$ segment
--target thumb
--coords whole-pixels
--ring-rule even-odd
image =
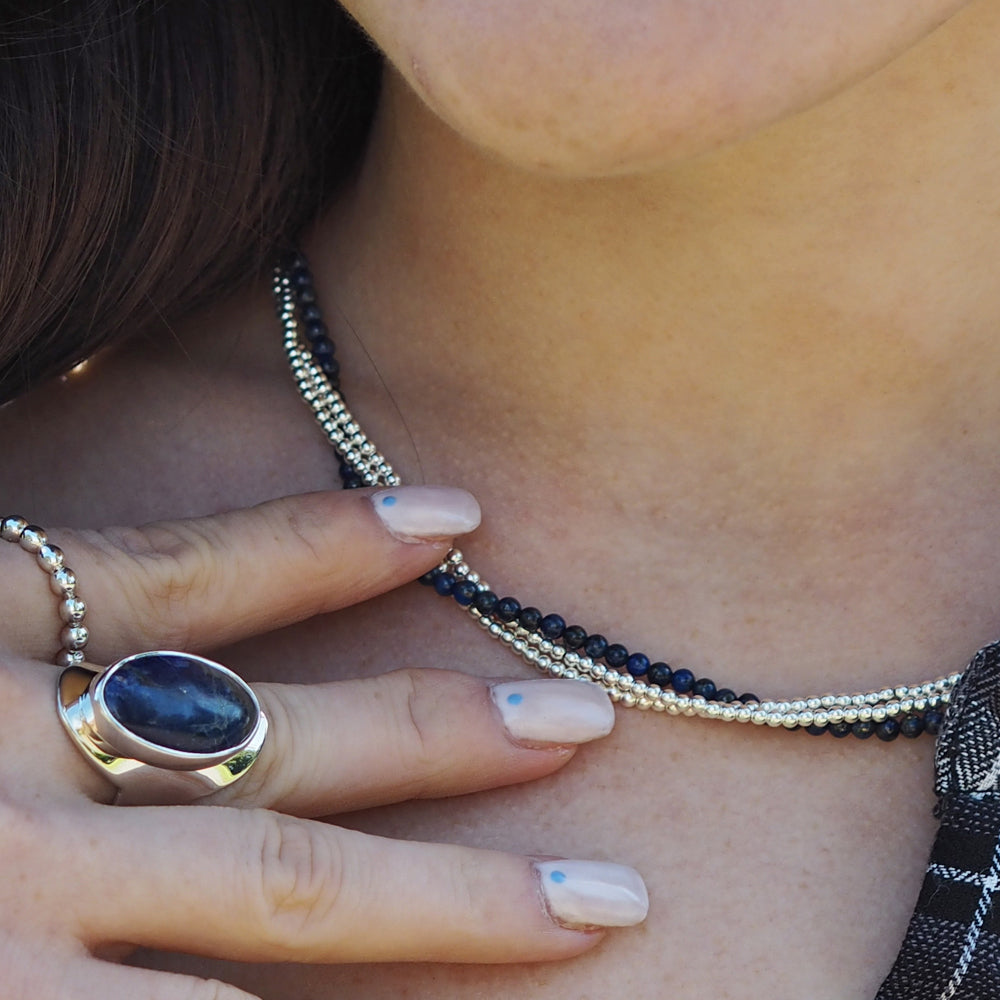
[[[473,530],[479,524],[479,508],[474,498],[462,489],[414,486],[290,496],[249,508],[197,519],[157,522],[138,528],[108,528],[97,531],[48,530],[49,543],[61,547],[79,582],[78,592],[88,605],[86,622],[92,637],[86,651],[88,660],[105,663],[140,649],[167,648],[196,650],[217,647],[361,601],[415,578],[440,561],[454,536]],[[5,616],[4,645],[24,655],[50,660],[58,646],[59,621],[43,576],[31,558],[11,545],[0,545],[0,580],[4,582]]]

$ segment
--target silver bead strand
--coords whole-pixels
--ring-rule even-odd
[[[45,531],[16,514],[0,517],[0,538],[17,545],[27,552],[34,554],[39,567],[50,575],[50,588],[60,600],[59,613],[64,625],[60,633],[61,648],[54,661],[58,666],[79,666],[85,661],[84,649],[89,639],[89,631],[83,623],[86,611],[86,605],[76,592],[77,583],[75,575],[66,565],[62,550],[49,543]]]

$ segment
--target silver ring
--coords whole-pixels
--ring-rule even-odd
[[[61,549],[50,543],[44,530],[18,515],[0,516],[0,539],[16,544],[29,553],[34,554],[39,567],[50,575],[50,587],[60,599],[59,614],[65,624],[59,636],[62,647],[55,659],[56,665],[67,667],[81,665],[84,661],[84,650],[89,638],[89,633],[83,622],[86,611],[86,605],[77,593],[77,580],[75,574],[65,563],[65,557]]]
[[[57,708],[68,733],[85,758],[119,790],[114,803],[123,805],[178,804],[210,794],[242,778],[258,757],[267,733],[267,719],[253,690],[237,674],[218,663],[192,654],[170,651],[152,651],[129,656],[96,673],[73,665],[62,672],[58,684]]]

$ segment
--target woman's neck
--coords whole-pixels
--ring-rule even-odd
[[[809,609],[837,607],[864,631],[866,586],[886,587],[927,621],[914,646],[942,633],[933,606],[976,588],[995,595],[994,552],[983,540],[994,522],[1000,406],[991,375],[1000,361],[999,219],[994,194],[1000,187],[1000,100],[993,82],[1000,52],[1000,14],[995,3],[975,5],[900,60],[837,98],[744,141],[651,177],[578,180],[527,174],[481,154],[432,117],[397,78],[389,77],[370,152],[357,183],[308,241],[319,284],[355,329],[399,407],[428,477],[455,479],[479,492],[496,527],[476,544],[506,572],[514,523],[521,556],[564,539],[575,557],[534,573],[539,585],[565,592],[567,571],[593,593],[652,558],[647,582],[697,614],[712,602],[723,633],[727,606],[748,615],[780,605],[789,622],[825,635]],[[949,577],[944,591],[917,595],[897,581],[934,550],[925,571]],[[995,602],[982,600],[954,627],[970,641],[985,637]],[[575,575],[589,558],[604,568],[592,581]],[[767,682],[767,637],[754,672]],[[633,611],[640,633],[657,604]],[[870,604],[874,634],[887,610]],[[807,643],[801,656],[828,670]],[[928,657],[947,655],[951,632]]]
[[[1000,315],[1000,214],[992,208],[1000,177],[1000,106],[994,81],[1000,34],[968,16],[955,20],[907,56],[839,98],[744,142],[653,177],[570,181],[527,174],[482,156],[433,118],[397,79],[390,77],[371,153],[356,189],[329,221],[316,266],[371,350],[406,359],[407,379],[424,379],[419,398],[452,393],[452,380],[474,396],[486,384],[499,407],[523,416],[527,397],[539,423],[563,437],[594,413],[595,445],[646,432],[661,445],[692,443],[754,457],[781,467],[862,431],[883,434],[878,449],[885,456],[909,420],[923,422],[933,406],[938,428],[951,419],[964,423],[953,380],[972,377],[1000,344],[995,332]],[[422,375],[408,354],[422,357]]]

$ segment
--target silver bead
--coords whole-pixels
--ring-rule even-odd
[[[52,573],[50,580],[50,588],[58,595],[66,597],[74,597],[77,584],[77,579],[75,574],[69,567],[64,566]]]
[[[62,630],[60,634],[60,639],[64,647],[70,650],[80,650],[86,645],[89,638],[89,631],[84,625],[69,625]]]
[[[47,542],[47,537],[43,529],[34,525],[28,525],[21,533],[19,541],[22,548],[31,553],[37,553]]]
[[[68,650],[70,649],[63,649],[57,654],[55,664],[62,667],[80,667],[85,661],[85,655],[82,649]]]
[[[61,601],[59,605],[59,613],[62,620],[67,623],[75,625],[79,624],[85,616],[86,608],[85,602],[79,598],[73,597]]]
[[[61,549],[53,545],[46,544],[42,546],[36,554],[36,558],[41,568],[51,573],[58,569],[64,565],[64,554]]]
[[[4,517],[0,525],[0,537],[9,542],[19,542],[23,530],[30,525],[24,518],[14,515]]]

